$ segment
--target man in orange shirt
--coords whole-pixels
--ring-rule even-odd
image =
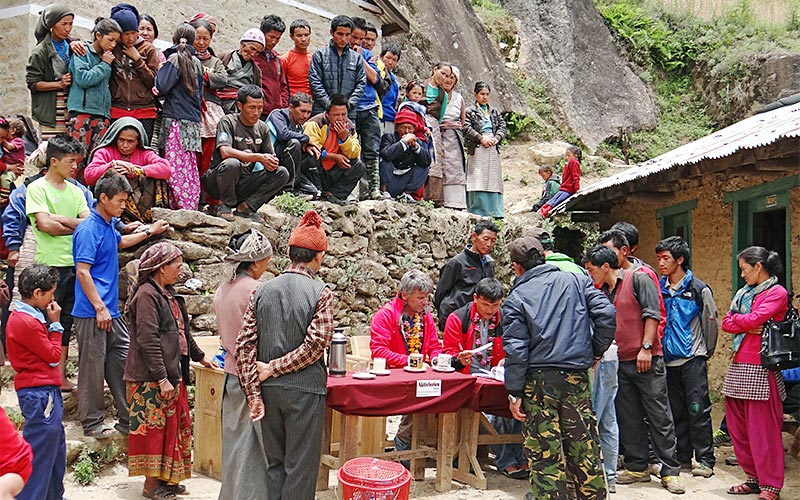
[[[313,54],[308,51],[311,37],[311,28],[309,22],[303,19],[297,19],[291,23],[289,30],[291,39],[294,41],[295,46],[279,58],[288,80],[289,90],[290,97],[299,92],[303,92],[309,95],[312,95],[309,83],[308,76],[309,68],[311,60]]]

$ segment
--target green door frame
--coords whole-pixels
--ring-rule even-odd
[[[752,244],[753,236],[753,214],[772,209],[786,208],[785,232],[786,236],[785,250],[786,262],[783,263],[786,269],[787,283],[790,293],[792,287],[791,222],[790,190],[800,186],[800,176],[793,175],[756,186],[724,194],[723,198],[726,203],[731,203],[733,207],[732,268],[732,283],[739,285],[732,287],[732,293],[742,286],[738,264],[736,256],[741,250]]]

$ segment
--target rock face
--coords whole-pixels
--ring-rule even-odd
[[[657,118],[655,102],[643,81],[631,70],[615,46],[611,35],[595,6],[593,0],[499,0],[503,7],[518,19],[523,38],[519,67],[536,78],[547,83],[551,95],[555,97],[570,127],[592,151],[606,138],[617,135],[620,127],[636,130],[655,127]]]
[[[322,217],[329,240],[329,248],[318,277],[329,285],[337,300],[336,324],[355,334],[368,333],[370,318],[378,308],[396,294],[399,281],[405,272],[413,268],[424,270],[436,283],[440,266],[463,250],[479,217],[463,212],[441,209],[432,210],[422,206],[400,204],[390,201],[369,201],[352,206],[341,207],[325,203],[315,203],[315,208]],[[193,335],[208,335],[216,332],[216,321],[213,312],[213,295],[217,287],[232,275],[234,266],[223,261],[228,238],[254,227],[265,234],[273,244],[274,254],[264,280],[279,274],[289,262],[286,256],[289,235],[300,219],[287,215],[271,205],[265,205],[259,211],[264,220],[263,224],[237,219],[234,223],[192,212],[154,209],[153,217],[167,220],[174,229],[160,238],[175,244],[184,250],[185,266],[176,288],[185,297]],[[506,217],[494,252],[498,277],[509,287],[512,280],[505,244],[534,222],[534,214]],[[188,278],[197,278],[202,282],[195,291],[183,286]],[[144,251],[144,247],[139,247],[120,261],[126,262]],[[216,235],[203,243],[194,243],[200,235]],[[127,292],[123,289],[120,295],[124,301]]]
[[[738,78],[736,83],[732,84],[718,75],[716,71],[704,65],[698,65],[695,71],[696,87],[700,90],[709,115],[723,127],[741,120],[757,111],[761,108],[775,101],[789,97],[800,92],[800,54],[775,51],[770,53],[753,53],[742,56],[738,62],[740,73],[748,76]]]
[[[474,84],[478,81],[488,82],[492,89],[492,105],[505,112],[514,111],[521,114],[530,113],[528,104],[503,62],[503,57],[498,53],[473,10],[469,0],[401,0],[411,14],[413,25],[411,34],[399,34],[386,37],[383,44],[394,43],[402,46],[403,52],[397,70],[399,82],[402,86],[413,78],[425,79],[431,76],[432,65],[440,61],[445,61],[457,66],[462,74],[457,89],[463,94],[468,105],[472,100]]]

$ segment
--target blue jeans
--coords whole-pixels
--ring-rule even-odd
[[[46,386],[21,389],[17,392],[20,409],[25,419],[23,430],[23,437],[30,445],[33,452],[32,473],[21,493],[17,496],[17,500],[62,500],[64,491],[63,480],[66,464],[65,432],[62,424],[63,404],[60,388],[56,386]]]
[[[601,359],[597,365],[595,375],[592,397],[597,421],[603,459],[603,466],[608,481],[615,481],[617,466],[619,442],[619,433],[615,405],[615,399],[618,388],[617,372],[619,363],[617,360],[605,360]]]
[[[522,466],[528,463],[523,454],[523,448],[521,443],[514,444],[496,445],[492,446],[492,450],[495,456],[495,465],[498,471],[502,471],[507,467],[514,465]],[[520,434],[522,431],[522,422],[512,418],[501,417],[493,415],[486,415],[489,421],[499,434]]]

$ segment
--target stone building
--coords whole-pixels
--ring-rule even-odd
[[[713,291],[721,315],[726,312],[734,292],[743,284],[735,257],[740,250],[752,245],[763,246],[780,254],[785,267],[781,281],[791,292],[800,293],[800,127],[800,103],[759,114],[582,189],[566,203],[566,209],[572,212],[573,220],[596,221],[604,230],[617,221],[627,221],[637,226],[640,232],[638,256],[646,261],[655,262],[655,245],[662,238],[678,234],[688,241],[692,251],[691,266],[697,276],[708,283]],[[712,379],[722,374],[727,366],[730,342],[727,335],[721,335],[717,354],[711,361]]]

